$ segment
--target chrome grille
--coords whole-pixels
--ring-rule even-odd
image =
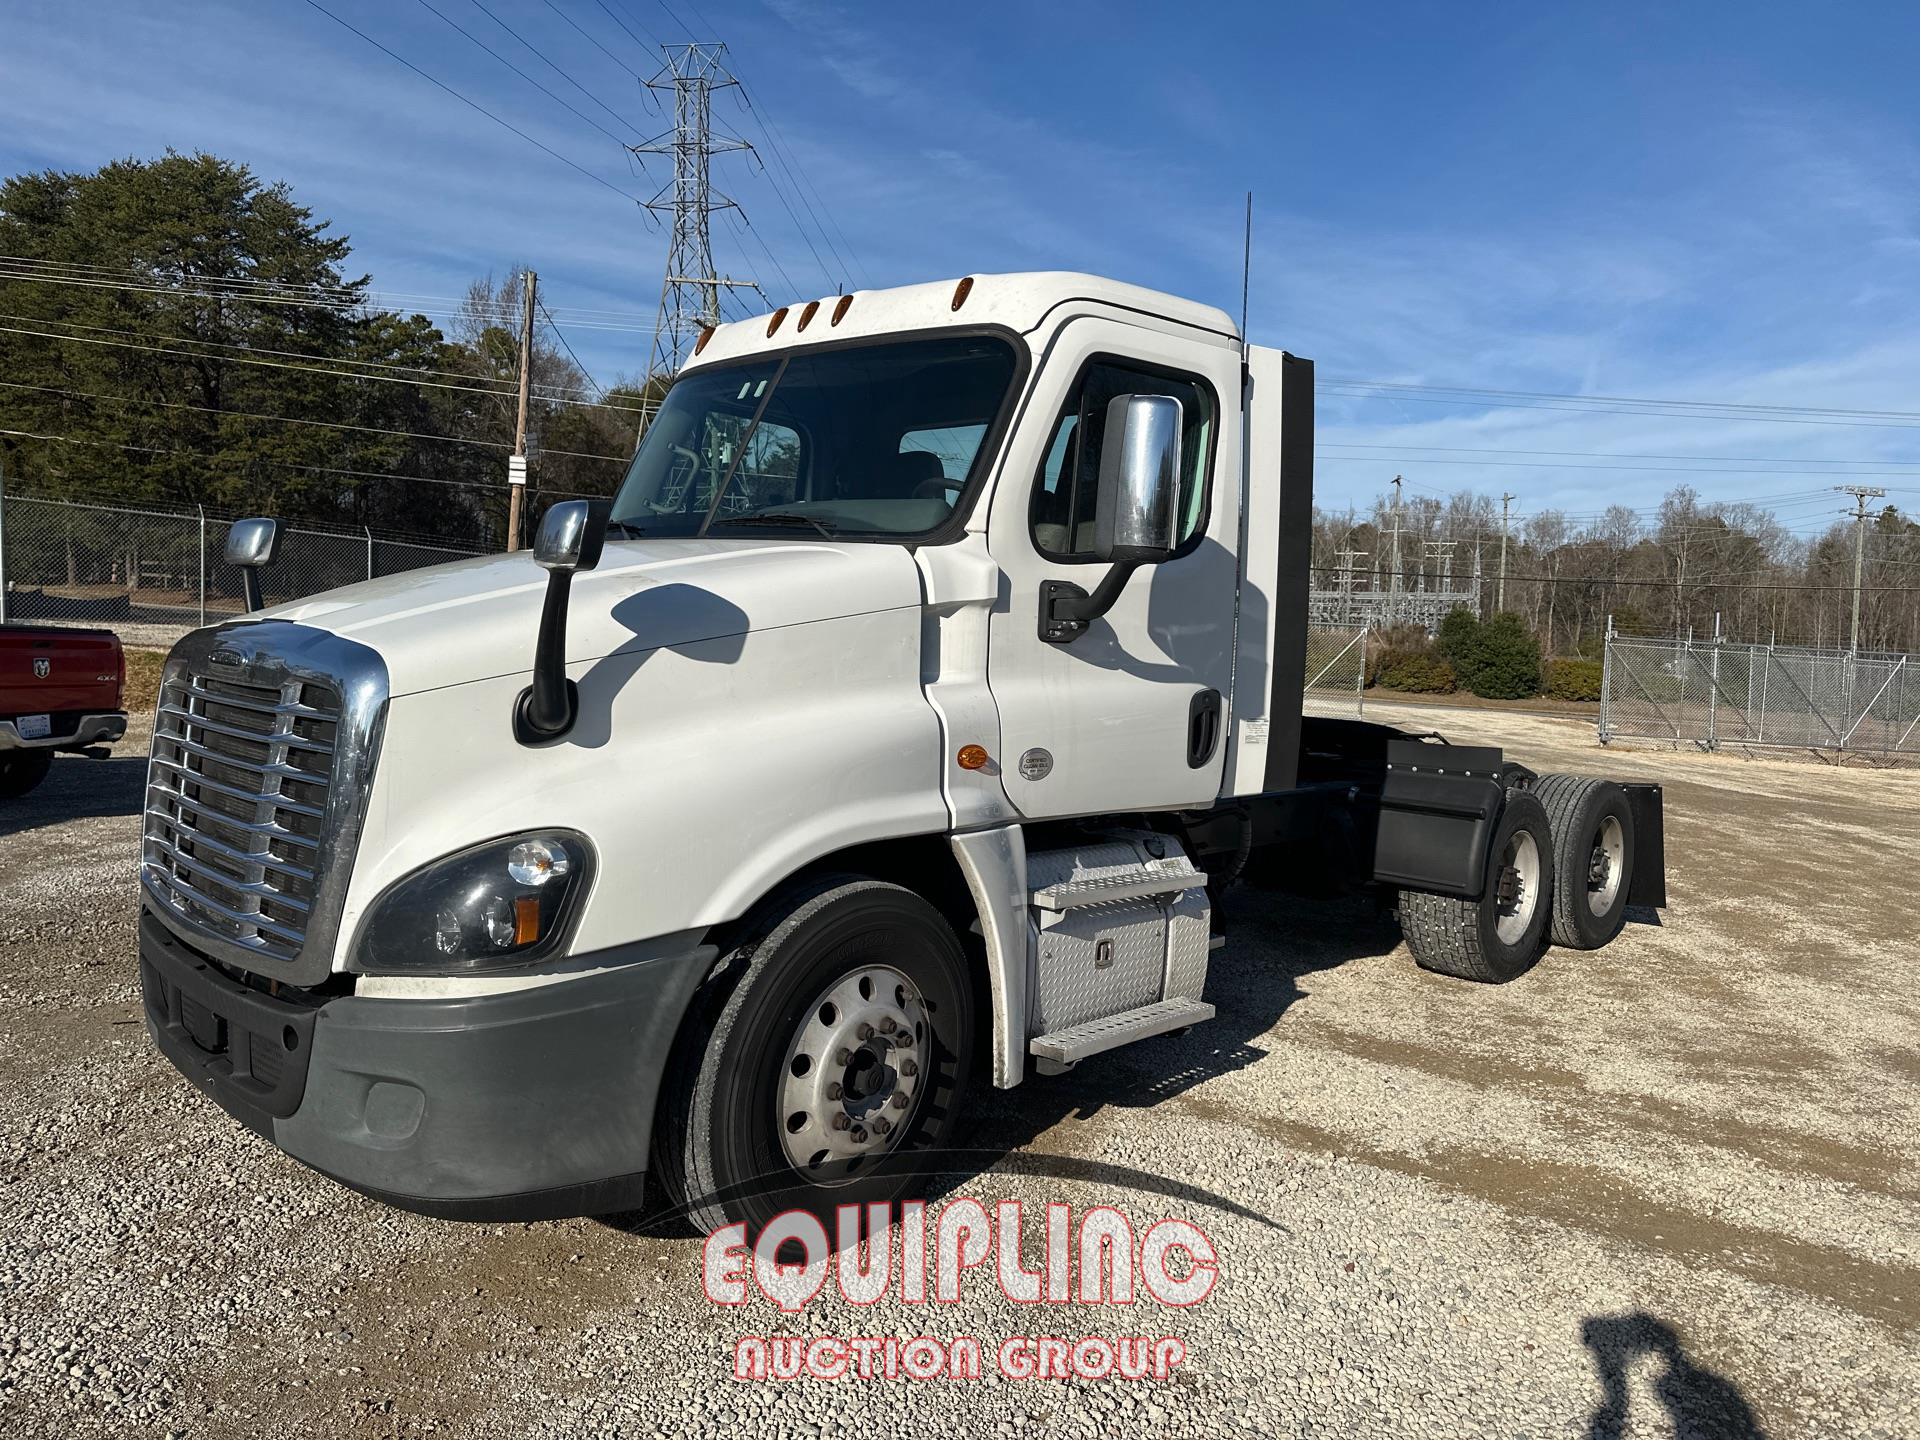
[[[147,814],[145,858],[147,873],[173,905],[195,924],[276,960],[292,961],[303,945],[316,894],[318,864],[341,710],[337,689],[297,678],[272,686],[183,672],[164,683],[157,713]]]
[[[372,761],[375,725],[385,694],[384,669],[365,647],[282,621],[197,632],[179,644],[167,665],[157,706],[146,805],[142,869],[145,888],[159,916],[184,937],[223,959],[301,984],[316,983],[331,967],[334,930]]]

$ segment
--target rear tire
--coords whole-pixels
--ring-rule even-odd
[[[1476,901],[1416,892],[1402,892],[1398,911],[1404,935],[1417,964],[1430,971],[1486,983],[1504,983],[1528,971],[1541,956],[1552,907],[1554,871],[1551,828],[1545,811],[1533,794],[1510,792],[1491,841],[1484,895]]]
[[[1625,923],[1629,883],[1635,860],[1635,833],[1631,808],[1622,787],[1607,780],[1554,773],[1541,778],[1533,792],[1546,809],[1553,836],[1555,882],[1551,929],[1553,943],[1570,949],[1599,949],[1618,936]]]
[[[22,797],[38,786],[48,773],[53,757],[51,750],[37,748],[0,750],[0,800],[9,800]]]
[[[669,1061],[658,1113],[651,1164],[675,1204],[708,1233],[732,1222],[745,1222],[749,1241],[775,1216],[797,1208],[817,1215],[833,1237],[836,1206],[891,1202],[916,1195],[951,1140],[974,1049],[974,999],[964,953],[946,919],[920,896],[895,885],[844,875],[824,878],[783,893],[747,922],[740,938],[695,997]]]

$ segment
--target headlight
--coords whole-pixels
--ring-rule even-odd
[[[592,872],[593,854],[584,837],[569,831],[544,831],[493,840],[436,861],[395,883],[377,901],[361,926],[356,952],[357,968],[367,973],[454,973],[492,967],[531,964],[550,957],[561,948]]]

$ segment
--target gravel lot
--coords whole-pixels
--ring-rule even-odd
[[[1369,715],[1495,742],[1540,768],[1602,770],[1666,783],[1672,908],[1596,956],[1556,952],[1515,985],[1481,988],[1422,974],[1372,912],[1234,891],[1208,991],[1220,1019],[976,1101],[966,1141],[1002,1158],[958,1194],[1118,1205],[1140,1223],[1177,1214],[1206,1228],[1221,1257],[1217,1289],[1195,1309],[1013,1306],[983,1267],[958,1306],[846,1305],[830,1287],[790,1328],[767,1304],[720,1308],[703,1298],[698,1242],[656,1221],[471,1227],[405,1216],[337,1188],[230,1121],[151,1051],[138,1016],[132,882],[142,761],[60,761],[46,786],[0,822],[0,1428],[9,1434],[886,1434],[1614,1436],[1920,1436],[1920,933],[1911,894],[1920,865],[1920,775],[1654,752],[1599,752],[1576,721],[1368,708]],[[730,1378],[735,1337],[769,1333],[979,1337],[987,1379],[739,1383]],[[993,1375],[992,1346],[1009,1335],[1179,1335],[1189,1358],[1167,1381],[1008,1381]]]

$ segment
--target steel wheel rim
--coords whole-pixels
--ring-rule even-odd
[[[1616,816],[1605,816],[1595,837],[1589,860],[1587,899],[1591,914],[1602,918],[1610,912],[1619,894],[1624,869],[1624,827]]]
[[[821,991],[802,1014],[783,1058],[774,1122],[787,1160],[813,1184],[844,1184],[869,1171],[897,1147],[907,1132],[928,1079],[931,1036],[925,999],[912,980],[894,967],[869,963],[849,970]]]
[[[1524,937],[1532,921],[1537,907],[1540,887],[1541,861],[1540,849],[1532,833],[1524,829],[1515,831],[1508,841],[1501,858],[1502,875],[1509,871],[1513,873],[1514,891],[1511,903],[1502,904],[1497,913],[1495,928],[1499,940],[1506,945],[1516,944]]]

